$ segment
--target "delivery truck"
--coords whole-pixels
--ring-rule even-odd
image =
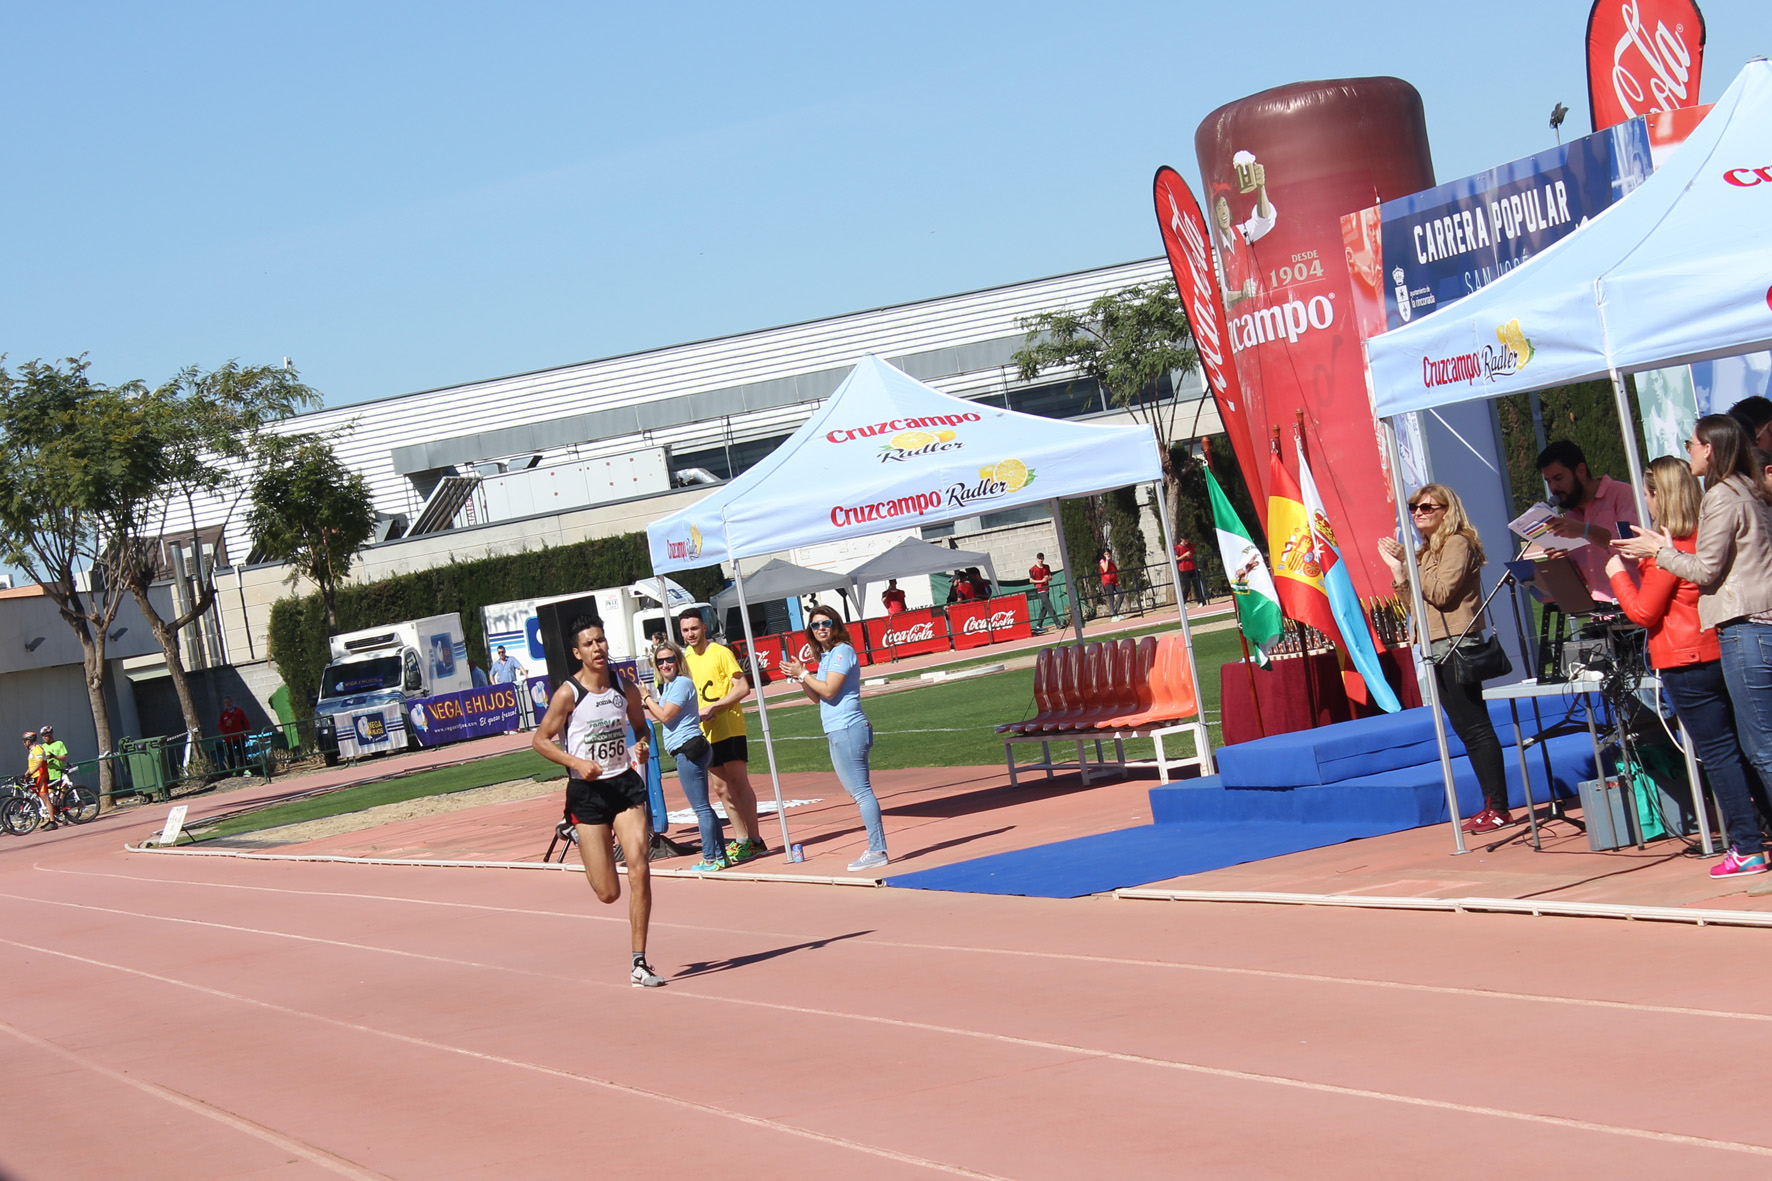
[[[611,662],[619,664],[634,662],[641,665],[643,675],[649,673],[649,636],[663,632],[675,641],[681,638],[673,621],[685,610],[700,610],[707,619],[713,613],[684,588],[669,579],[664,579],[668,608],[659,606],[659,579],[650,579],[628,586],[487,605],[481,609],[489,659],[495,662],[500,647],[523,668],[518,679],[546,676],[548,671],[537,609],[543,605],[581,598],[592,598],[609,642]]]
[[[330,661],[322,677],[319,697],[315,706],[316,743],[330,766],[340,759],[407,748],[410,743],[405,723],[407,702],[468,689],[473,685],[460,614],[451,613],[339,634],[330,638]]]

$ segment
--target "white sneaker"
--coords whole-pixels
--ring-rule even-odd
[[[869,851],[860,858],[848,865],[848,870],[852,872],[860,872],[875,869],[887,865],[889,860],[888,855],[883,852]]]
[[[646,960],[642,960],[633,966],[631,974],[631,984],[636,987],[653,988],[662,986],[666,984],[665,979],[655,973]]]

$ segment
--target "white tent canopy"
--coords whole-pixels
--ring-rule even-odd
[[[775,553],[811,544],[905,529],[1066,497],[1086,496],[1161,478],[1160,456],[1149,425],[1090,425],[1032,416],[954,397],[924,385],[876,357],[866,356],[806,423],[760,463],[688,508],[651,523],[648,533],[654,570],[660,573]]]
[[[1494,397],[1630,372],[1772,348],[1772,172],[1772,64],[1760,58],[1748,64],[1686,142],[1642,185],[1593,221],[1494,283],[1414,323],[1372,338],[1368,347],[1375,413],[1381,417],[1477,398]]]
[[[745,575],[747,597],[759,601],[771,601],[823,590],[835,590],[846,595],[850,594],[851,582],[847,575],[799,566],[782,559],[772,559],[752,573]],[[727,609],[737,604],[738,594],[736,587],[730,587],[712,596],[711,605],[723,615]]]
[[[932,573],[946,573],[970,567],[983,567],[994,588],[999,583],[991,556],[986,553],[954,549],[913,538],[907,538],[892,547],[850,571],[847,576],[854,586],[855,602],[864,605],[866,589],[871,584],[892,579]]]

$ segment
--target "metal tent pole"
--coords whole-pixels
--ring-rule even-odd
[[[744,591],[740,558],[733,557],[735,581],[752,680],[757,692],[758,709],[782,838],[782,855],[789,858],[792,849],[767,709],[763,681],[755,652],[755,642],[748,614],[748,605]],[[728,552],[730,552],[730,543],[728,534]]]
[[[1204,699],[1202,695],[1187,609],[1174,559],[1174,546],[1171,527],[1161,477],[1153,485],[1162,530],[1165,559],[1176,598],[1183,641],[1188,654],[1188,660],[1194,696],[1201,722],[1204,727]],[[1215,761],[1208,741],[1198,753],[1201,759],[1201,771],[1204,776],[1216,774]]]
[[[1431,642],[1427,639],[1425,602],[1421,590],[1421,579],[1414,546],[1408,542],[1412,532],[1412,524],[1405,511],[1408,498],[1403,486],[1398,444],[1393,417],[1381,419],[1403,546],[1410,578],[1411,608],[1417,669],[1428,668],[1428,676],[1417,678],[1427,687],[1455,845],[1455,854],[1468,853],[1461,825],[1461,819],[1437,678],[1431,667]]]
[[[1079,597],[1080,585],[1068,551],[1059,498],[1053,498],[1049,502],[1062,564],[1066,574],[1069,607],[1078,644],[1083,642],[1083,626]]]

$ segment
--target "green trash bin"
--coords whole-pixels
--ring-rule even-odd
[[[142,740],[125,739],[119,748],[128,769],[132,790],[156,802],[170,797],[165,781],[162,759],[163,738],[156,737]]]

